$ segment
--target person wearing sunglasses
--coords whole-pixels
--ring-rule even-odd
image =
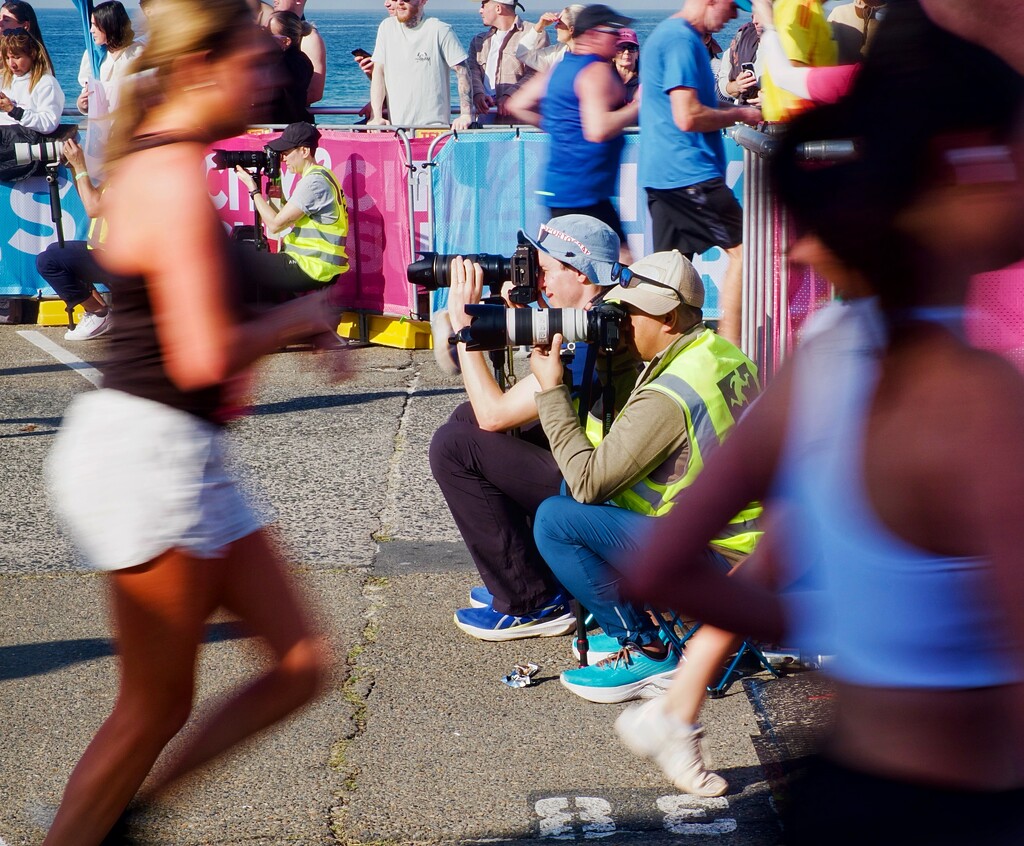
[[[625,28],[620,31],[616,47],[616,53],[613,63],[625,88],[627,103],[632,103],[639,88],[639,42],[636,32],[631,29]]]
[[[534,70],[518,59],[516,54],[519,43],[532,24],[524,21],[516,13],[516,8],[522,8],[518,1],[508,3],[497,0],[484,0],[480,5],[481,20],[487,29],[471,39],[467,64],[470,74],[476,121],[482,124],[507,124],[513,121],[507,110],[507,100],[534,74]],[[545,47],[548,41],[546,32],[542,31],[540,37]]]
[[[602,703],[624,702],[666,688],[678,661],[659,637],[659,628],[643,608],[624,600],[617,585],[659,519],[673,509],[675,497],[696,479],[709,453],[715,450],[759,391],[757,368],[736,346],[707,328],[703,322],[704,286],[692,263],[677,250],[652,254],[628,267],[614,266],[611,275],[618,284],[604,299],[627,311],[626,344],[646,365],[606,436],[594,446],[575,417],[568,392],[561,383],[558,358],[549,352],[558,348],[561,336],[555,335],[550,349],[534,348],[530,368],[541,390],[535,397],[540,421],[569,494],[554,496],[541,503],[533,523],[536,545],[559,582],[591,612],[604,634],[590,638],[591,656],[605,655],[590,666],[563,671],[561,684],[586,700]],[[759,507],[753,504],[740,512],[703,552],[709,562],[725,571],[743,560],[753,549],[761,533],[758,527]]]

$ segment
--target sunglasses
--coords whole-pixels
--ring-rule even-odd
[[[638,45],[629,44],[618,47],[618,52],[638,52],[639,50]]]
[[[628,267],[616,261],[611,268],[611,279],[622,287],[631,288],[640,282],[670,291],[679,302],[683,303],[683,298],[677,289],[672,286],[634,272]]]

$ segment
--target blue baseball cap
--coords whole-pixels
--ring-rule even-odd
[[[522,236],[537,249],[546,253],[561,262],[585,274],[592,283],[602,286],[616,285],[612,278],[612,267],[619,260],[620,240],[617,234],[604,222],[586,215],[572,214],[553,218],[541,226],[536,240],[522,232]]]

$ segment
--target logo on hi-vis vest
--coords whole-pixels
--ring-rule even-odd
[[[759,391],[759,385],[752,369],[747,363],[742,363],[739,367],[719,382],[718,387],[727,402],[728,406],[733,413],[734,417],[738,418],[741,411],[755,399]]]

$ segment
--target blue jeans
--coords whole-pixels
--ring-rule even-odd
[[[538,548],[559,582],[589,610],[605,633],[624,643],[628,641],[641,646],[649,644],[657,638],[658,628],[644,609],[622,600],[618,587],[621,578],[643,548],[657,519],[614,506],[581,504],[568,495],[547,498],[539,507],[534,522],[534,536]]]

